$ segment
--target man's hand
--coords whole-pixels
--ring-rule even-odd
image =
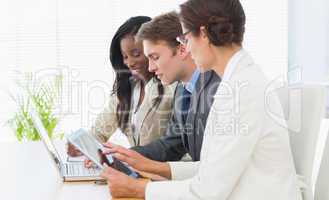
[[[145,196],[145,191],[147,183],[147,181],[142,179],[135,179],[129,176],[110,167],[105,167],[105,168],[100,176],[104,178],[107,180],[110,193],[111,193],[112,197],[118,198],[127,197],[144,198]]]
[[[137,170],[142,171],[150,172],[150,171],[153,167],[151,166],[155,164],[155,161],[151,160],[147,158],[135,151],[130,149],[127,149],[121,146],[110,144],[112,143],[106,143],[103,145],[109,149],[103,153],[107,154],[110,153],[115,157],[121,161],[125,162],[132,167]]]
[[[135,151],[130,149],[127,149],[121,146],[110,144],[112,143],[106,143],[103,145],[109,149],[103,153],[110,153],[114,155],[117,159],[126,163],[135,169],[139,171],[146,172],[158,175],[168,179],[171,179],[171,172],[169,164],[167,163],[155,161],[147,158]]]
[[[67,154],[72,157],[76,157],[84,155],[70,143],[67,143]]]

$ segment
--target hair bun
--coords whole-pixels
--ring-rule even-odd
[[[209,18],[208,23],[206,27],[207,33],[207,35],[211,43],[213,43],[215,45],[221,46],[230,43],[232,43],[234,36],[233,28],[234,29],[233,25],[229,20],[228,18],[213,16]]]
[[[227,18],[215,16],[211,16],[208,21],[208,24],[214,24],[226,22],[229,20]]]

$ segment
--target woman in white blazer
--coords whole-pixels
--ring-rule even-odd
[[[295,200],[300,199],[301,195],[297,185],[297,179],[289,141],[288,131],[277,123],[266,110],[266,106],[270,106],[273,111],[279,115],[283,113],[278,97],[273,98],[269,105],[265,104],[265,95],[269,81],[247,52],[242,48],[242,44],[245,26],[245,15],[239,0],[190,0],[180,6],[181,21],[184,32],[178,39],[190,52],[197,65],[203,71],[213,70],[223,79],[216,93],[213,105],[209,114],[203,140],[200,162],[172,162],[159,164],[148,160],[149,166],[141,169],[158,174],[172,180],[168,181],[142,183],[142,181],[129,178],[109,168],[102,174],[109,179],[110,189],[113,196],[132,196],[143,197],[147,200],[236,200]],[[143,160],[139,155],[130,151],[116,148],[117,156],[139,170],[141,165],[136,160]],[[127,183],[137,189],[133,190],[124,186],[116,180]]]

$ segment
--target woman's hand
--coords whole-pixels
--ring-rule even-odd
[[[118,198],[125,197],[145,198],[145,189],[148,181],[144,179],[135,179],[131,177],[127,176],[127,175],[112,168],[106,166],[103,171],[101,175],[101,177],[105,178],[107,180],[110,193],[111,193],[112,197]]]
[[[94,162],[88,159],[86,159],[85,158],[84,163],[85,168],[96,168],[97,167],[95,163],[92,163]]]
[[[107,154],[108,153],[113,154],[113,156],[117,158],[117,159],[126,163],[138,171],[150,173],[167,179],[171,179],[171,170],[169,164],[165,162],[160,162],[152,160],[151,160],[147,158],[135,151],[130,149],[127,149],[123,147],[109,143],[105,143],[104,146],[108,148],[109,149],[103,153]],[[155,178],[158,179],[159,177]]]
[[[75,146],[70,143],[67,143],[67,154],[72,157],[76,157],[84,155],[76,148],[75,147]]]

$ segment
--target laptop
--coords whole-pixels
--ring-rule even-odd
[[[47,131],[42,123],[40,118],[33,105],[32,104],[30,111],[30,115],[32,119],[33,123],[37,130],[44,144],[60,175],[64,183],[65,182],[70,182],[91,181],[95,181],[104,180],[100,177],[101,169],[99,168],[86,168],[83,162],[63,162],[55,146],[49,136]]]

